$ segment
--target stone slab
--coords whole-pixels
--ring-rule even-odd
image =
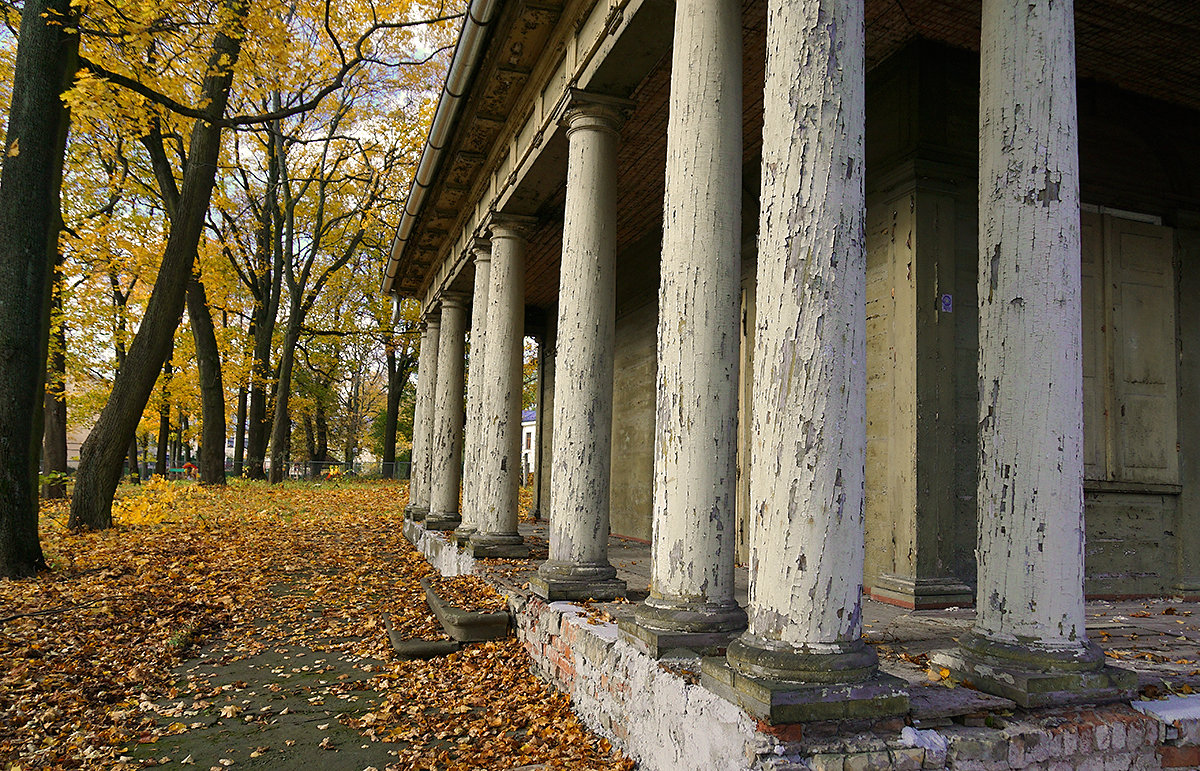
[[[749,677],[735,671],[724,658],[712,657],[703,660],[701,666],[701,684],[714,693],[740,706],[753,716],[772,725],[830,720],[885,717],[906,714],[910,708],[905,681],[883,672],[878,672],[866,681],[855,683],[806,684]]]
[[[461,518],[457,516],[449,516],[442,514],[432,513],[425,518],[424,523],[425,528],[429,530],[448,531],[454,531],[461,523]]]
[[[530,555],[529,545],[524,544],[481,544],[470,542],[468,548],[470,555],[477,558],[527,559]]]
[[[641,652],[656,659],[668,655],[671,651],[686,650],[704,656],[723,656],[730,640],[742,631],[722,632],[698,632],[662,631],[649,628],[637,623],[636,618],[628,617],[618,620],[619,637]]]
[[[444,656],[459,651],[461,647],[460,643],[454,640],[440,640],[408,639],[410,640],[392,640],[392,647],[398,658],[405,660],[425,660]]]
[[[534,594],[548,601],[569,600],[588,600],[607,601],[616,599],[624,596],[627,588],[625,581],[618,579],[595,581],[565,581],[548,579],[536,574],[529,578],[529,588]]]
[[[1015,702],[1007,698],[963,687],[947,687],[942,685],[932,684],[927,686],[914,686],[909,688],[910,713],[915,721],[924,721],[941,718],[948,718],[990,711],[1001,711],[1010,710],[1017,706]]]
[[[425,591],[427,603],[447,634],[455,640],[462,642],[469,642],[499,639],[509,636],[512,625],[510,614],[506,611],[488,612],[470,611],[455,607],[444,602],[435,592],[429,579],[425,577],[420,581]]]
[[[1132,698],[1136,694],[1137,676],[1134,672],[1109,666],[1093,671],[1044,672],[997,666],[989,663],[979,662],[957,649],[936,652],[930,659],[932,665],[947,668],[956,679],[968,681],[981,690],[1008,698],[1024,708],[1104,703]]]

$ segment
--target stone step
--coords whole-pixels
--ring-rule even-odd
[[[420,581],[425,590],[426,602],[441,624],[445,632],[455,640],[461,642],[473,642],[504,638],[511,635],[513,626],[510,613],[506,611],[487,612],[471,611],[449,605],[437,596],[429,579],[425,578]]]

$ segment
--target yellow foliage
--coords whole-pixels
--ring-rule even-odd
[[[115,502],[112,509],[113,521],[121,525],[137,527],[161,525],[165,523],[176,522],[185,517],[191,517],[197,515],[196,485],[169,481],[159,476],[155,476],[143,484],[138,493]]]

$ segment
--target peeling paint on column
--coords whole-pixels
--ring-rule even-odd
[[[417,510],[427,514],[430,502],[430,483],[432,470],[429,451],[431,446],[434,421],[434,397],[437,374],[440,322],[440,316],[434,312],[426,316],[426,330],[422,337],[422,346],[418,362],[417,402],[415,409],[417,419],[414,426],[414,444],[410,472],[410,498],[414,503]]]
[[[862,2],[824,0],[820,2],[770,2],[768,14],[767,67],[764,103],[762,200],[757,278],[752,456],[750,479],[751,517],[750,638],[812,652],[834,652],[859,643],[861,636],[861,585],[864,554],[863,501],[865,452],[865,254],[863,169],[864,85]]]
[[[519,455],[524,317],[524,269],[525,233],[530,224],[529,219],[495,215],[491,223],[492,251],[484,360],[480,471],[478,528],[471,538],[472,548],[495,545],[521,544],[522,539],[517,533],[517,512],[520,463]]]
[[[745,615],[734,599],[736,467],[741,285],[742,49],[741,3],[736,0],[681,0],[676,5],[668,130],[658,334],[651,595],[638,617],[650,625],[672,626],[686,617],[689,628],[699,631],[697,611],[712,630],[729,631],[745,628]]]
[[[456,527],[459,519],[460,485],[462,469],[465,331],[465,298],[456,293],[447,293],[442,296],[438,360],[438,375],[435,389],[434,430],[430,453],[432,473],[431,477],[430,510],[426,520],[428,526],[443,528],[448,524]]]
[[[1080,246],[1075,67],[1072,2],[984,2],[981,64],[979,205],[980,301],[979,347],[980,445],[977,632],[1000,642],[1034,642],[1042,648],[1081,649],[1085,643],[1082,584],[1084,567]]]
[[[487,310],[490,281],[490,268],[491,256],[490,243],[484,239],[477,239],[473,247],[475,273],[471,315],[470,352],[468,362],[466,421],[464,453],[465,457],[463,487],[462,522],[458,530],[465,535],[477,529],[480,489],[481,430],[483,421],[482,409]]]
[[[564,116],[569,148],[556,345],[553,449],[551,463],[551,482],[554,489],[550,511],[549,560],[538,569],[545,580],[586,581],[612,579],[617,573],[608,560],[609,513],[615,320],[617,150],[623,105],[578,92]]]

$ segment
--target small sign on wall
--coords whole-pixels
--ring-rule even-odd
[[[951,313],[953,310],[953,298],[950,293],[940,294],[939,303],[940,311],[944,313]]]

